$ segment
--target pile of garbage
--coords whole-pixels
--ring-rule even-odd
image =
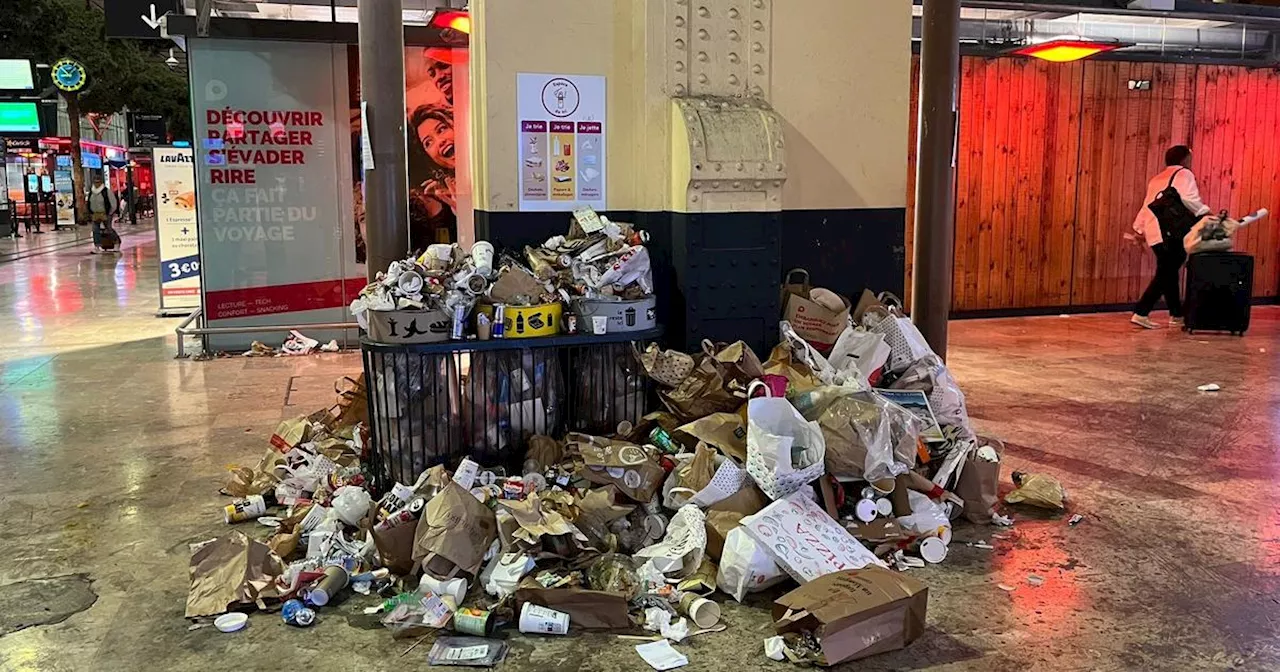
[[[766,655],[777,660],[829,665],[907,646],[924,632],[928,590],[903,570],[945,561],[955,523],[1013,524],[996,511],[1002,445],[974,434],[959,386],[891,296],[864,294],[858,304],[800,281],[784,285],[786,315],[778,343],[763,362],[745,343],[706,344],[694,355],[652,346],[636,354],[638,366],[657,384],[662,409],[620,424],[612,435],[532,436],[518,473],[469,459],[424,469],[413,483],[395,483],[378,493],[368,462],[363,378],[344,381],[334,407],[282,423],[257,467],[236,469],[223,492],[239,498],[224,510],[228,524],[255,519],[275,528],[265,543],[237,532],[193,547],[187,616],[228,618],[227,628],[245,627],[244,610],[278,610],[287,624],[308,627],[335,601],[356,592],[396,639],[437,636],[427,658],[431,664],[496,665],[508,651],[494,631],[511,626],[526,634],[558,636],[574,630],[650,633],[636,653],[656,669],[673,669],[689,662],[672,644],[724,628],[717,593],[741,602],[747,594],[789,583],[796,586],[773,601],[774,635],[763,642]],[[1014,474],[1019,486],[1006,500],[1062,510],[1067,495],[1050,476]],[[584,253],[553,270],[577,280]],[[876,638],[842,632],[875,626]],[[586,281],[581,296],[601,288]],[[471,262],[447,267],[454,274]]]
[[[582,333],[603,334],[612,331],[638,331],[654,326],[653,280],[645,234],[624,223],[613,222],[585,207],[574,212],[568,234],[553,236],[538,247],[525,247],[522,260],[505,253],[495,258],[495,247],[487,241],[477,241],[465,255],[457,244],[432,244],[419,256],[395,261],[359,294],[349,309],[374,341],[390,343],[422,343],[449,340],[523,338]]]

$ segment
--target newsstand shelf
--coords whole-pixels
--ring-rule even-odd
[[[659,325],[652,329],[637,331],[613,332],[602,335],[581,334],[552,336],[531,338],[508,338],[484,340],[454,340],[422,344],[391,344],[375,342],[363,336],[360,342],[363,349],[379,352],[403,352],[419,354],[441,354],[458,351],[487,351],[531,348],[584,346],[613,344],[637,341],[654,341],[663,335],[663,327]]]

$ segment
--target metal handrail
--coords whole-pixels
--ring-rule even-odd
[[[198,308],[184,319],[175,330],[177,341],[177,358],[186,358],[184,336],[199,336],[267,332],[287,331],[307,329],[325,330],[336,329],[359,329],[359,324],[352,322],[311,323],[307,324],[245,326],[241,327],[203,327],[189,328],[190,324],[202,315],[202,308]]]

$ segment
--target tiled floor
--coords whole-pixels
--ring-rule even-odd
[[[1006,467],[1060,476],[1084,524],[1018,511],[1016,528],[994,541],[990,529],[961,527],[946,564],[915,572],[930,588],[929,630],[907,650],[857,663],[847,669],[1028,670],[1280,670],[1280,492],[1276,437],[1280,428],[1280,310],[1261,307],[1246,338],[1135,331],[1119,315],[974,321],[953,324],[951,362],[978,428],[1007,441]],[[209,628],[189,631],[183,613],[189,543],[225,532],[218,493],[226,465],[257,459],[276,420],[327,402],[334,377],[359,369],[359,359],[349,353],[290,359],[174,360],[173,319],[156,319],[155,243],[135,235],[120,257],[89,256],[82,247],[0,265],[0,506],[0,549],[0,670],[351,670],[404,670],[425,668],[425,646],[401,658],[406,647],[359,613],[365,603],[355,598],[326,610],[311,630],[290,629],[273,616],[256,614],[245,632],[225,636]],[[680,644],[693,670],[789,669],[764,659],[761,642],[768,633],[766,594],[724,609],[729,630]],[[632,642],[594,635],[536,640],[516,635],[506,670],[642,670]],[[1195,392],[1206,381],[1224,386],[1216,395]],[[68,577],[29,591],[29,580]],[[993,539],[994,552],[962,544]],[[1034,572],[1047,580],[1037,589],[1025,580]],[[86,575],[97,601],[85,592],[79,574]]]

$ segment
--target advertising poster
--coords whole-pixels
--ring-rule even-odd
[[[519,209],[523,211],[567,211],[586,205],[598,210],[606,209],[606,164],[605,133],[606,85],[604,76],[534,74],[520,73],[517,77],[517,126],[519,153],[517,171],[520,182]]]
[[[353,258],[350,229],[352,217],[346,93],[346,46],[259,40],[195,39],[188,53],[196,140],[196,173],[204,315],[209,326],[246,327],[350,322],[347,306],[365,283],[364,272],[347,262]],[[254,339],[280,343],[279,332],[209,336],[210,349],[243,349]],[[316,329],[307,335],[323,340],[344,334]]]
[[[199,243],[195,196],[195,170],[193,150],[189,148],[155,147],[152,151],[156,196],[155,214],[160,265],[160,314],[186,313],[200,306],[200,266]]]
[[[454,50],[446,47],[407,47],[405,51],[407,159],[408,164],[410,219],[406,251],[421,252],[429,243],[457,241],[456,192],[456,149],[453,62]],[[357,263],[364,263],[366,256],[364,229],[365,221],[363,190],[364,162],[372,159],[363,130],[365,114],[360,95],[358,48],[352,44],[348,51],[348,105],[351,122],[355,215],[355,242]]]

